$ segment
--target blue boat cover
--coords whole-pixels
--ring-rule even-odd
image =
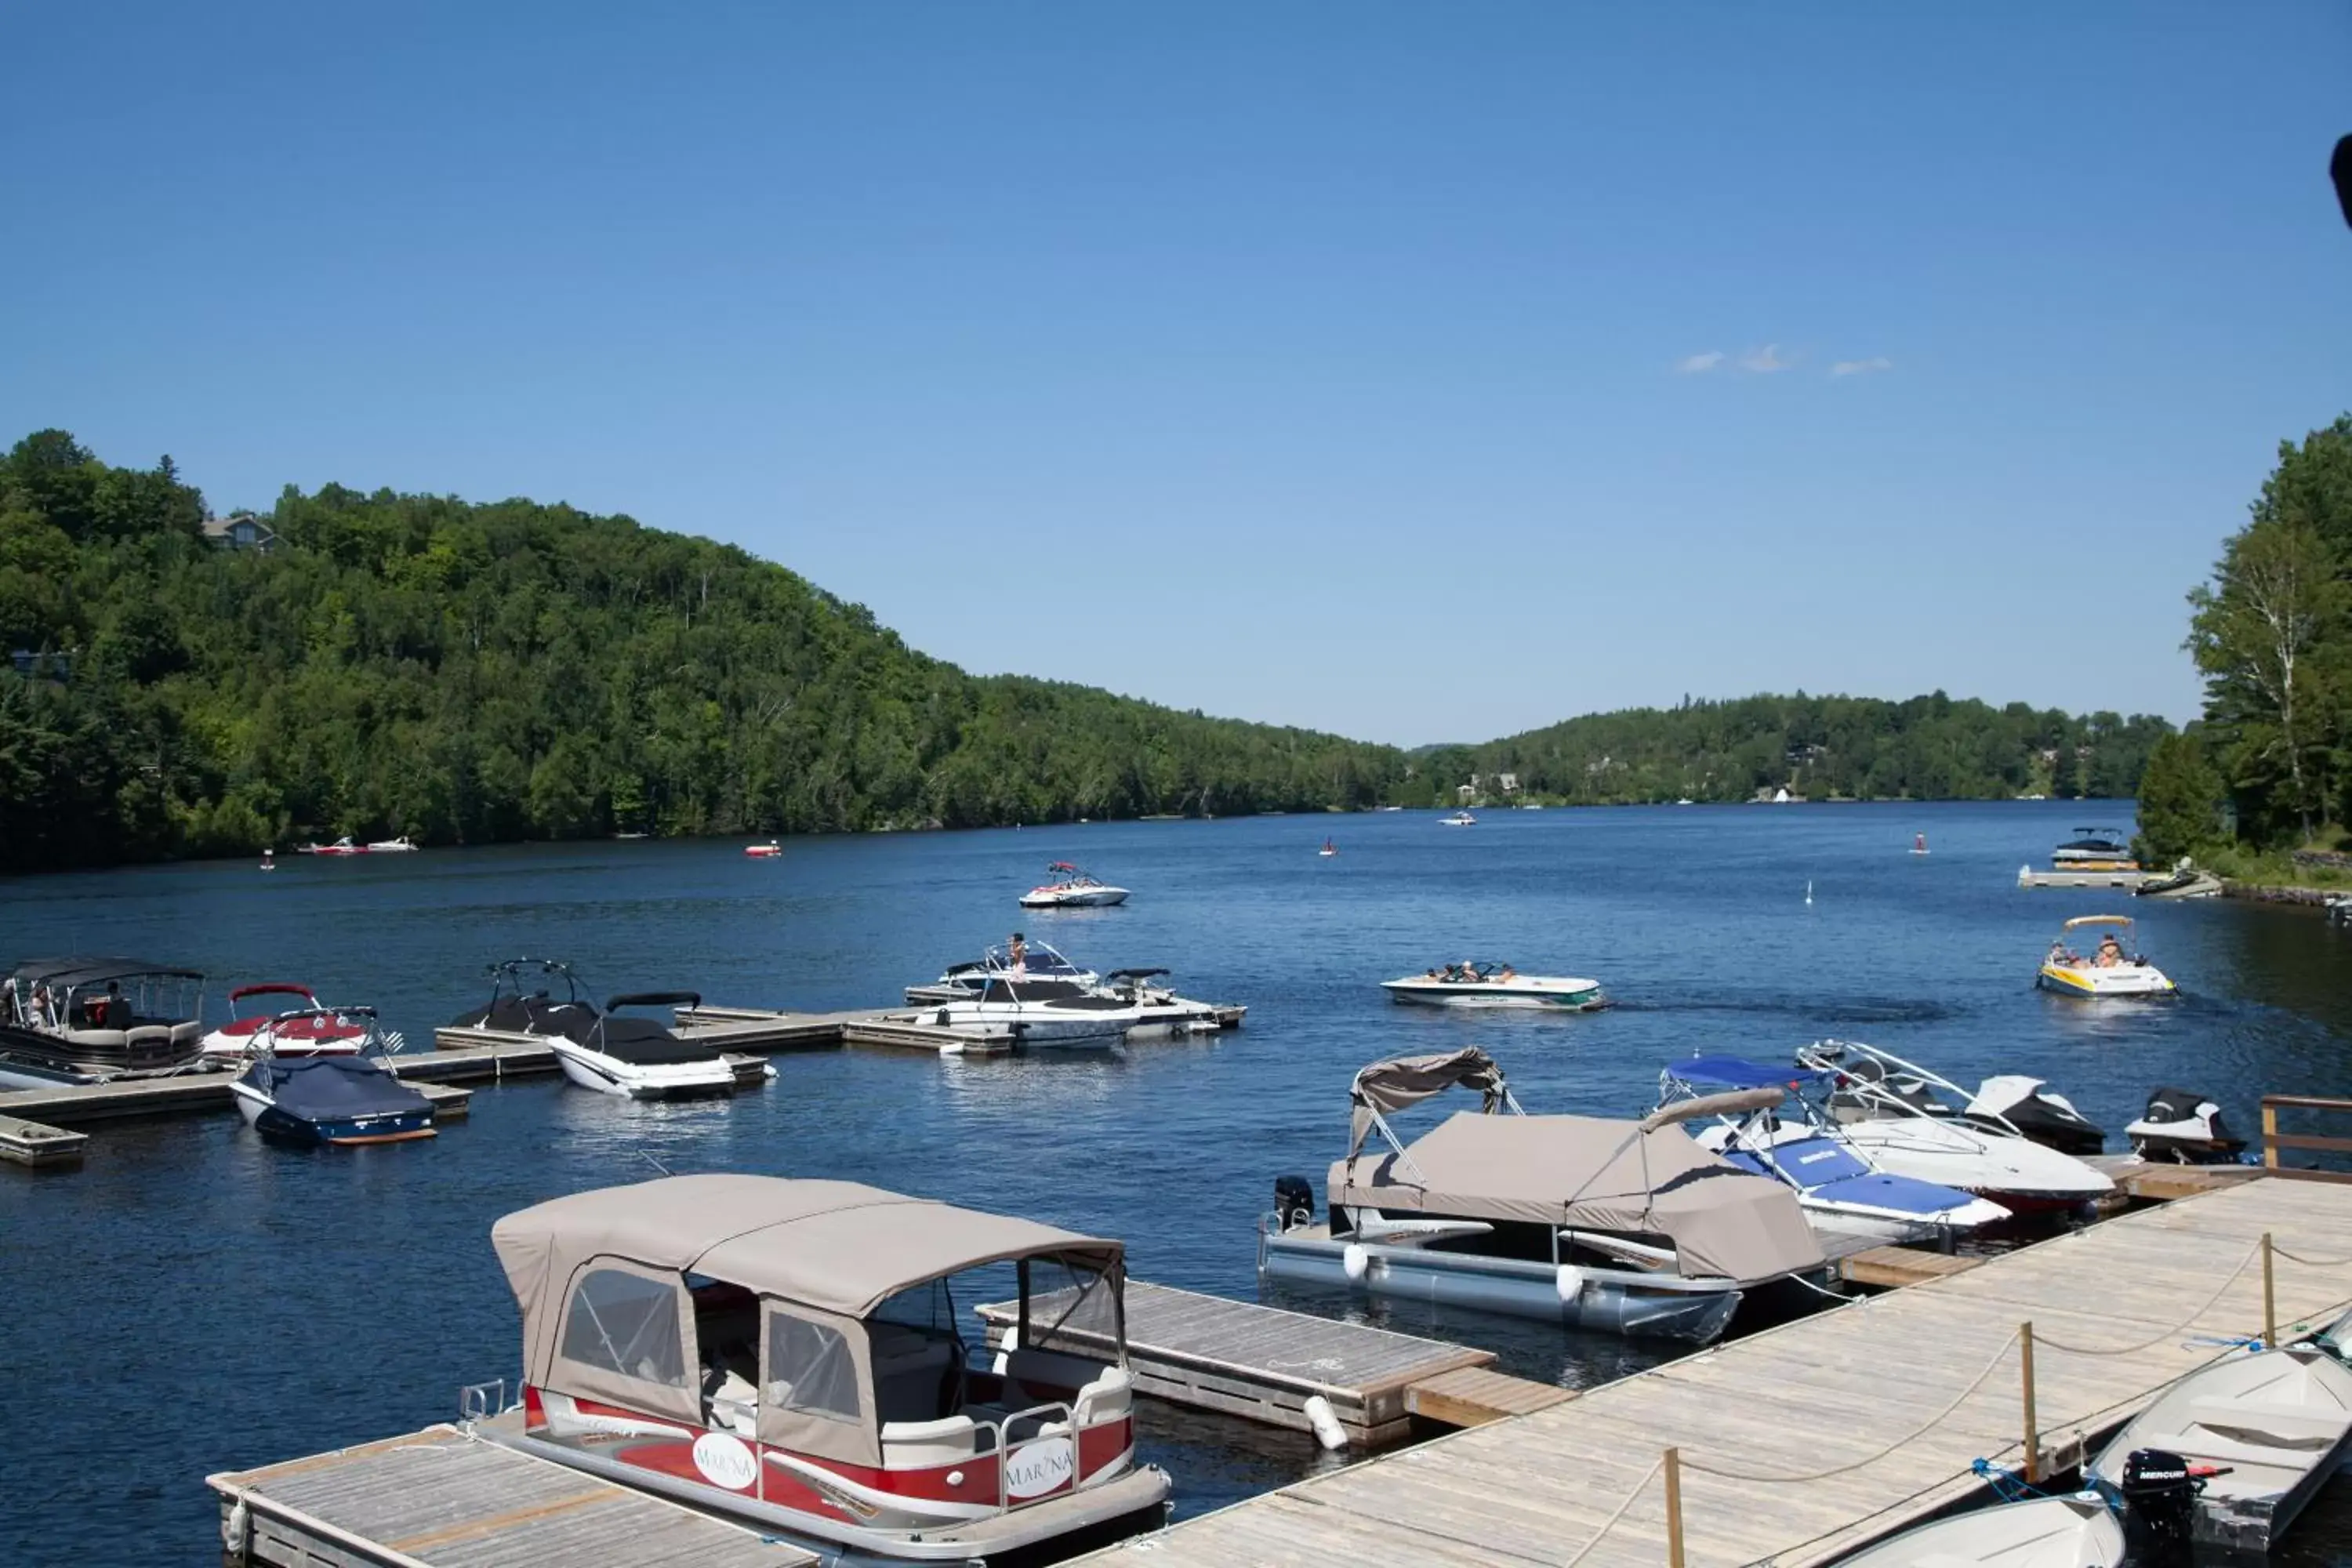
[[[1819,1079],[1826,1076],[1823,1072],[1790,1066],[1774,1067],[1730,1056],[1697,1056],[1670,1063],[1667,1070],[1675,1078],[1686,1083],[1707,1083],[1737,1088],[1784,1087],[1809,1079]]]
[[[1806,1195],[1833,1202],[1862,1205],[1927,1217],[1963,1206],[1974,1200],[1969,1193],[1895,1174],[1873,1172],[1862,1176],[1836,1181],[1806,1191]]]
[[[317,1122],[413,1111],[429,1104],[422,1096],[369,1059],[349,1057],[312,1057],[256,1063],[246,1076],[246,1081],[268,1092],[278,1110],[304,1121]]]

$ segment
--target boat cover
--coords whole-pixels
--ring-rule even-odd
[[[1792,1192],[1779,1182],[1743,1173],[1701,1148],[1676,1125],[1643,1130],[1639,1123],[1574,1116],[1507,1116],[1463,1111],[1408,1145],[1404,1154],[1336,1162],[1328,1175],[1332,1205],[1370,1206],[1392,1215],[1422,1215],[1664,1236],[1674,1243],[1685,1278],[1723,1277],[1747,1286],[1822,1266],[1826,1258]]]
[[[1349,1161],[1353,1163],[1374,1125],[1376,1113],[1391,1113],[1433,1097],[1456,1085],[1482,1090],[1484,1113],[1492,1114],[1500,1109],[1507,1090],[1503,1072],[1491,1057],[1478,1047],[1465,1047],[1452,1052],[1398,1058],[1367,1067],[1358,1073],[1349,1089],[1352,1110]]]
[[[279,1110],[308,1121],[320,1122],[413,1111],[428,1103],[422,1095],[369,1059],[350,1057],[304,1057],[257,1063],[246,1076],[247,1081],[267,1090]]]
[[[643,1018],[608,1016],[578,1044],[621,1062],[639,1066],[654,1066],[711,1062],[721,1060],[721,1053],[706,1043],[679,1037],[656,1021]]]
[[[1123,1245],[1029,1221],[898,1194],[855,1183],[712,1173],[674,1176],[560,1197],[504,1216],[493,1225],[492,1241],[524,1317],[529,1364],[540,1364],[541,1347],[552,1350],[564,1289],[574,1272],[593,1258],[614,1258],[667,1272],[693,1271],[766,1295],[859,1318],[900,1289],[983,1264],[1038,1255],[1067,1254],[1106,1271],[1118,1266]]]

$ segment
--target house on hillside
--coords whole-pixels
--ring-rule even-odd
[[[208,542],[220,548],[268,552],[278,541],[274,531],[250,512],[238,512],[225,519],[207,517],[201,526]]]
[[[1518,793],[1519,782],[1515,773],[1505,772],[1496,775],[1498,789],[1503,795],[1507,795]]]

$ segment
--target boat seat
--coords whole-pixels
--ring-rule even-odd
[[[2352,1422],[2352,1414],[2338,1412],[2333,1414],[2219,1398],[2192,1400],[2188,1407],[2190,1420],[2199,1427],[2221,1431],[2258,1431],[2268,1436],[2274,1435],[2280,1442],[2299,1442],[2306,1437],[2323,1444],[2331,1443],[2342,1436]]]
[[[2280,1469],[2307,1468],[2315,1458],[2333,1446],[2327,1441],[2248,1442],[2232,1438],[2209,1429],[2193,1428],[2188,1432],[2151,1434],[2137,1437],[2138,1445],[2179,1453],[2195,1462],[2210,1462],[2245,1468],[2258,1467]]]
[[[925,1469],[957,1463],[971,1458],[980,1447],[980,1432],[974,1417],[967,1413],[928,1421],[887,1421],[879,1428],[885,1470]]]
[[[882,1423],[930,1423],[950,1416],[950,1404],[957,1349],[950,1339],[929,1335],[914,1330],[879,1323],[869,1325],[870,1362],[877,1415]]]

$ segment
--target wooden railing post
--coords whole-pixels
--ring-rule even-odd
[[[1681,1510],[1680,1462],[1678,1447],[1669,1447],[1664,1452],[1664,1510],[1667,1537],[1669,1568],[1685,1568],[1685,1552]]]
[[[2265,1348],[2274,1348],[2278,1343],[2273,1265],[2273,1251],[2272,1233],[2266,1231],[2261,1236],[2262,1276],[2263,1305],[2263,1344]]]
[[[2277,1109],[2266,1097],[2261,1108],[2264,1167],[2277,1169],[2280,1163],[2276,1140],[2279,1133]]]
[[[2042,1479],[2034,1378],[2033,1331],[2032,1323],[2028,1321],[2020,1324],[2019,1336],[2021,1351],[2022,1417],[2024,1449],[2024,1478],[2029,1484],[2038,1484]]]

